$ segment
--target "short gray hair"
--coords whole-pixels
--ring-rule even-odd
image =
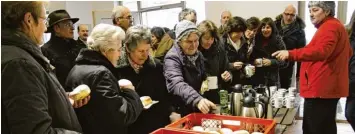
[[[327,16],[331,16],[334,17],[335,15],[335,2],[333,1],[310,1],[308,4],[308,8],[315,6],[318,7],[322,8],[325,11],[329,11],[329,15]]]
[[[125,36],[125,32],[119,27],[107,24],[105,24],[101,23],[101,24],[96,25],[93,29],[90,35],[87,40],[88,48],[96,51],[100,51],[101,52],[106,51],[112,48],[116,45],[121,45],[122,40],[124,40]],[[117,41],[117,39],[119,43],[117,44],[115,44]]]
[[[151,42],[151,36],[152,36],[149,28],[145,26],[140,25],[136,25],[129,28],[126,33],[125,47],[130,51],[133,51],[137,46],[139,42],[145,41],[150,44]]]
[[[127,7],[123,6],[117,6],[113,8],[111,17],[112,19],[113,24],[116,24],[116,18],[122,17],[123,15],[124,10],[129,9]]]
[[[179,14],[179,22],[185,19],[185,16],[190,15],[188,14],[195,13],[193,14],[197,15],[196,11],[194,9],[188,8],[186,8],[182,10]]]

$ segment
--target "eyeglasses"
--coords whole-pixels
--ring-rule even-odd
[[[43,19],[44,22],[46,27],[50,26],[49,25],[49,18],[45,17],[38,17],[42,19]]]
[[[124,17],[117,17],[120,19],[124,19],[133,20],[134,18],[133,17],[129,15],[130,16]]]
[[[63,23],[59,23],[63,26],[69,28],[73,28],[74,26],[73,22],[69,21],[71,22]]]
[[[284,15],[294,17],[295,15],[296,14],[288,13],[283,13]]]

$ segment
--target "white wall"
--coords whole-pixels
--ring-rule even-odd
[[[190,1],[186,1],[186,7],[189,8],[194,9],[196,11],[197,15],[197,23],[198,25],[201,21],[205,20],[206,16],[206,9],[208,8],[205,8],[205,1],[197,0],[188,0]]]
[[[56,10],[63,9],[67,8],[66,7],[66,2],[64,1],[50,1],[48,6],[47,9],[49,12],[50,13]]]
[[[283,12],[285,7],[290,4],[293,4],[297,9],[298,5],[298,1],[208,1],[193,0],[189,1],[186,1],[186,7],[195,9],[197,13],[197,24],[203,20],[208,19],[214,21],[218,27],[220,24],[220,16],[221,12],[227,10],[231,11],[233,16],[240,16],[244,18],[248,18],[254,16],[261,18],[266,17],[271,17],[273,18]],[[50,1],[48,9],[51,12],[55,10],[62,9],[66,9],[72,17],[76,17],[81,19],[76,24],[90,24],[91,28],[93,27],[93,20],[92,11],[111,11],[115,4],[113,1]],[[75,39],[77,38],[77,34],[76,29],[74,33]]]
[[[274,19],[275,17],[283,12],[285,7],[290,4],[294,5],[297,9],[298,2],[296,1],[206,1],[205,3],[206,15],[206,19],[208,19],[216,23],[217,26],[221,25],[220,24],[220,16],[221,12],[227,10],[231,11],[233,17],[234,16],[239,16],[244,18],[248,18],[254,16],[258,17],[262,19],[264,17],[271,17]]]
[[[88,24],[90,29],[90,26],[91,28],[93,22],[92,21],[92,7],[91,2],[79,1],[70,1],[66,2],[66,9],[70,15],[71,17],[75,18],[79,18],[79,21],[76,23],[74,33],[74,39],[77,39],[78,35],[76,26],[79,24]],[[77,8],[80,7],[80,9]]]
[[[110,11],[112,10],[114,6],[114,2],[112,1],[50,1],[49,5],[47,10],[51,13],[55,10],[61,9],[65,9],[69,13],[72,18],[79,18],[79,20],[76,24],[77,27],[77,24],[89,24],[89,28],[91,29],[94,27],[93,24],[93,19],[92,12],[95,11]],[[75,26],[74,35],[74,39],[77,39],[78,36],[76,27]]]
[[[91,1],[92,7],[93,10],[98,11],[112,11],[112,10],[114,6],[114,2],[112,1]]]

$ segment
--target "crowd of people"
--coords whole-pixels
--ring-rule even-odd
[[[98,24],[90,32],[87,25],[77,25],[78,39],[74,40],[74,27],[79,18],[72,18],[66,10],[57,10],[50,13],[47,18],[45,13],[48,3],[41,1],[1,1],[2,26],[1,35],[2,88],[1,92],[2,102],[2,126],[1,133],[7,134],[42,133],[84,134],[117,133],[144,134],[149,133],[193,112],[210,113],[221,102],[218,93],[220,89],[230,90],[235,84],[276,86],[288,89],[291,85],[292,75],[299,81],[301,96],[305,98],[304,107],[303,134],[335,134],[337,130],[335,118],[337,103],[341,97],[347,97],[346,117],[355,130],[355,62],[353,54],[355,47],[354,25],[355,17],[354,12],[349,25],[345,27],[339,20],[335,18],[335,1],[313,1],[308,4],[312,24],[316,27],[317,31],[310,42],[306,46],[305,23],[297,14],[296,8],[290,4],[284,11],[274,19],[267,17],[260,19],[256,17],[245,18],[234,16],[228,11],[221,12],[221,26],[217,27],[215,23],[209,20],[204,20],[197,24],[197,12],[187,7],[178,14],[179,21],[173,29],[158,26],[151,28],[141,25],[134,25],[130,9],[123,6],[116,6],[112,11],[112,24]],[[86,84],[91,90],[90,95],[80,100],[74,100],[70,93],[80,84]],[[217,77],[218,88],[202,92],[203,86],[209,77]],[[139,97],[148,96],[159,102],[148,109],[144,108]],[[250,65],[256,66],[251,77],[244,69]],[[52,34],[50,40],[42,45],[44,32]],[[132,84],[119,85],[119,79],[128,79]],[[297,72],[292,74],[296,64]]]

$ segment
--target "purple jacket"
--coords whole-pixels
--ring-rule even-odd
[[[166,55],[164,62],[164,75],[166,79],[167,88],[169,93],[174,95],[174,102],[176,110],[181,114],[184,115],[188,114],[196,110],[196,106],[199,101],[203,98],[199,93],[201,86],[202,82],[206,79],[206,75],[204,70],[204,66],[203,57],[202,53],[198,51],[197,53],[199,56],[196,61],[196,64],[194,65],[188,60],[186,55],[184,55],[182,51],[180,46],[175,43]]]

